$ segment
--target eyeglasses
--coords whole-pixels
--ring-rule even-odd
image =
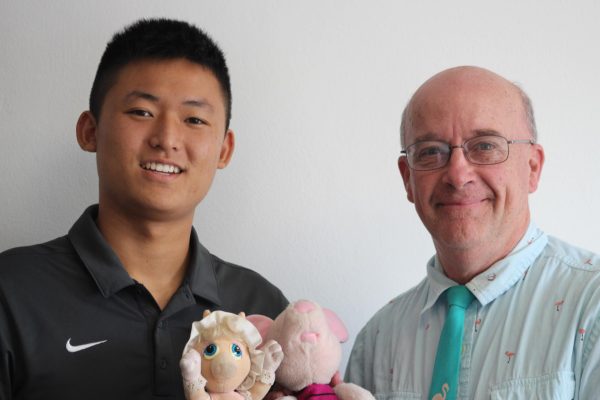
[[[432,140],[417,142],[409,146],[400,152],[407,157],[408,164],[413,170],[424,171],[437,169],[445,167],[449,162],[452,150],[458,148],[462,148],[465,158],[473,164],[482,165],[489,165],[502,163],[509,158],[509,144],[535,144],[534,140],[510,140],[498,135],[480,135],[467,140],[461,145],[452,146],[448,143],[442,141]]]

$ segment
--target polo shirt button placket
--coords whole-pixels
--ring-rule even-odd
[[[173,372],[169,360],[172,360],[171,349],[171,340],[168,329],[168,319],[159,319],[156,323],[154,332],[155,348],[155,390],[158,395],[170,395],[173,386],[172,377]]]

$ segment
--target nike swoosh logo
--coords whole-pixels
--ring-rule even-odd
[[[96,342],[79,345],[74,345],[70,344],[71,338],[69,338],[66,344],[66,348],[68,352],[73,353],[81,351],[92,347],[103,343],[107,342],[107,340],[104,340]]]

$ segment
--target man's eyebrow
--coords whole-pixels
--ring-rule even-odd
[[[475,136],[492,135],[498,136],[502,136],[503,135],[499,132],[493,129],[478,129],[473,132]]]
[[[214,106],[209,102],[203,99],[190,99],[182,102],[182,104],[190,106],[202,108],[206,108],[212,111],[214,110]]]
[[[134,90],[125,95],[125,100],[128,101],[135,99],[144,99],[155,103],[160,101],[159,97],[150,93],[138,90]],[[209,102],[203,99],[190,99],[188,100],[184,100],[181,104],[195,107],[204,108],[214,109],[214,106]]]
[[[428,132],[424,134],[415,139],[414,143],[426,141],[444,141],[442,140],[441,140],[438,134],[432,132]]]
[[[152,94],[146,92],[135,90],[130,92],[125,96],[125,100],[128,101],[135,99],[141,98],[152,102],[158,102],[160,98]]]
[[[419,142],[428,141],[444,141],[439,135],[433,132],[428,132],[415,139],[415,143]],[[474,136],[483,136],[488,135],[503,136],[501,133],[493,129],[477,129],[472,132]]]

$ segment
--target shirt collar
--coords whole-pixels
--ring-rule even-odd
[[[466,285],[483,307],[507,291],[523,277],[529,267],[542,251],[548,240],[547,236],[532,221],[525,234],[512,251],[504,258],[495,263],[485,271],[475,277]],[[444,291],[448,288],[458,284],[446,276],[440,263],[439,259],[436,255],[429,260],[427,267],[427,277],[429,284],[429,288],[427,300],[422,312],[433,306]]]
[[[190,261],[187,274],[186,279],[194,295],[199,296],[211,302],[217,306],[222,304],[219,294],[219,287],[216,275],[216,266],[214,262],[214,258],[204,246],[200,243],[195,229],[192,227],[190,242]]]
[[[104,238],[95,223],[98,213],[98,205],[89,206],[68,232],[68,237],[80,258],[101,292],[107,298],[125,288],[135,284],[134,280],[130,277],[116,254]],[[213,258],[208,251],[199,241],[195,230],[192,226],[190,241],[190,259],[189,266],[184,279],[184,285],[188,284],[193,294],[209,301],[218,306],[222,303],[218,294],[218,285]]]
[[[80,258],[101,292],[106,298],[128,286],[134,285],[136,283],[129,275],[123,267],[117,255],[103,237],[95,223],[98,212],[98,205],[93,205],[88,207],[68,232],[68,237]]]

